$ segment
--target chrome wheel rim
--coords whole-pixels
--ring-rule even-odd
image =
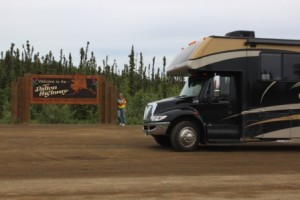
[[[179,142],[182,146],[186,147],[190,147],[194,145],[196,141],[197,135],[196,137],[196,133],[194,129],[190,127],[186,127],[182,129],[179,134]]]

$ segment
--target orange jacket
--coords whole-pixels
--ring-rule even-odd
[[[118,98],[117,101],[117,105],[118,109],[124,109],[126,105],[126,103],[127,103],[125,98],[121,97],[122,98]]]

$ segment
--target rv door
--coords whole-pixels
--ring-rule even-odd
[[[234,76],[216,75],[210,79],[207,83],[202,95],[205,103],[201,104],[199,109],[202,114],[207,124],[207,137],[209,141],[218,140],[232,140],[239,139],[240,135],[240,121],[237,116],[238,112],[238,103],[240,99],[237,98],[236,84]]]

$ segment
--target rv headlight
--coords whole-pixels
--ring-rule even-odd
[[[168,116],[166,115],[155,115],[151,117],[151,121],[160,121],[166,118]]]

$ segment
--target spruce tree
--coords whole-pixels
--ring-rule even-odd
[[[134,96],[135,92],[136,89],[135,84],[136,83],[134,78],[135,68],[135,62],[134,58],[135,56],[134,52],[134,48],[132,45],[131,54],[129,56],[129,86],[130,88],[129,92],[131,96]]]

